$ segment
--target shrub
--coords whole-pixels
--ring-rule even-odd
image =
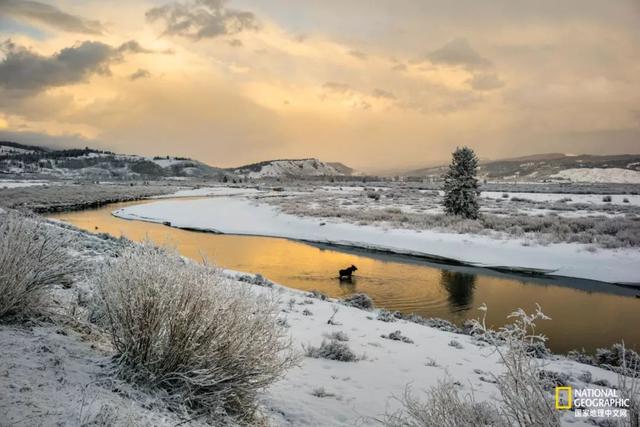
[[[379,201],[381,197],[381,194],[378,192],[374,191],[368,191],[367,193],[367,197],[373,199],[377,201]]]
[[[595,360],[596,364],[606,369],[613,370],[624,366],[639,367],[640,369],[640,355],[636,352],[625,347],[623,343],[617,343],[608,348],[598,348],[596,351]]]
[[[623,198],[623,203],[629,203],[630,202],[628,198]]]
[[[622,396],[629,399],[629,415],[630,425],[635,426],[640,425],[640,358],[636,352],[625,348],[624,342],[616,344],[620,366],[612,368],[617,374],[617,387],[620,391]]]
[[[399,330],[395,330],[397,331],[392,332],[387,335],[381,335],[381,337],[386,339],[404,342],[405,343],[414,343],[414,341],[408,337],[402,335],[401,331]]]
[[[187,262],[173,251],[156,248],[148,243],[127,248],[113,264],[105,267],[98,277],[99,298],[117,355],[116,361],[119,374],[129,381],[163,390],[168,404],[175,409],[185,407],[202,416],[219,419],[221,414],[247,422],[255,417],[257,392],[275,381],[296,361],[282,327],[278,323],[278,304],[268,293],[255,294],[250,287],[231,282],[216,269]]]
[[[328,335],[328,336],[331,340],[335,340],[343,342],[345,342],[349,341],[349,337],[348,336],[345,332],[341,331],[335,331]]]
[[[313,358],[321,358],[338,361],[347,362],[354,362],[359,360],[355,353],[345,344],[336,340],[327,341],[323,340],[320,347],[310,347],[306,348],[306,356]]]
[[[456,340],[452,340],[447,344],[450,346],[457,349],[463,349],[463,347],[461,343]]]
[[[602,198],[603,203],[604,202],[612,202],[612,197],[609,195],[607,195]]]
[[[385,322],[395,322],[397,319],[393,313],[389,311],[383,309],[378,313],[377,320]]]
[[[494,383],[498,389],[500,405],[476,402],[472,394],[462,398],[459,394],[453,381],[443,381],[429,390],[425,401],[420,401],[407,392],[401,401],[402,409],[396,413],[387,416],[383,423],[388,426],[476,426],[532,426],[555,427],[560,425],[559,416],[553,405],[550,393],[553,384],[566,379],[562,374],[558,375],[542,370],[539,363],[527,352],[531,343],[537,341],[545,341],[545,337],[535,334],[535,321],[539,319],[548,319],[539,308],[531,316],[520,309],[509,316],[515,319],[512,324],[507,325],[496,331],[487,328],[485,323],[486,313],[486,306],[482,305],[481,310],[485,311],[485,318],[473,321],[472,335],[479,337],[492,345],[504,367],[504,374],[480,379]]]
[[[387,415],[383,421],[384,425],[390,427],[453,427],[463,426],[474,427],[484,427],[488,426],[505,427],[510,426],[500,415],[499,411],[494,405],[483,402],[479,403],[474,401],[472,396],[461,396],[455,383],[451,379],[439,381],[437,385],[428,390],[426,401],[421,401],[413,395],[410,389],[405,390],[404,396],[400,401],[402,409],[395,413]]]
[[[535,334],[536,320],[550,320],[538,306],[536,312],[532,314],[528,314],[521,309],[516,310],[508,317],[516,320],[511,324],[507,325],[496,331],[487,328],[484,319],[475,322],[475,329],[484,335],[495,349],[505,367],[505,373],[494,378],[501,396],[502,414],[508,425],[560,426],[558,413],[554,409],[549,395],[546,390],[552,389],[552,384],[548,377],[541,373],[540,365],[530,353],[532,344],[547,341],[544,336]],[[486,305],[480,308],[486,313]]]
[[[375,307],[373,301],[367,294],[361,293],[356,293],[358,294],[353,294],[342,300],[347,305],[358,308],[364,310],[371,310]]]
[[[50,304],[49,298],[52,287],[57,284],[68,285],[73,274],[81,271],[81,263],[77,258],[68,254],[65,247],[73,243],[73,238],[62,230],[58,230],[35,219],[22,217],[15,214],[0,214],[0,319],[19,319],[42,314]]]

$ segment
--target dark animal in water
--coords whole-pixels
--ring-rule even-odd
[[[355,265],[351,265],[351,266],[345,269],[343,269],[339,270],[339,279],[344,280],[351,280],[353,272],[357,270],[357,268]]]

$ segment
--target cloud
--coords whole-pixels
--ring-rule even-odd
[[[475,75],[466,81],[474,90],[487,91],[498,89],[504,86],[505,82],[495,73],[480,73]]]
[[[30,131],[0,130],[0,140],[19,142],[25,144],[41,146],[58,149],[65,148],[76,148],[90,146],[93,148],[105,148],[100,141],[93,139],[86,138],[77,134],[70,134],[54,135],[42,132]]]
[[[32,23],[43,24],[49,27],[64,31],[79,33],[98,35],[104,33],[104,27],[99,21],[86,19],[82,17],[66,13],[55,7],[50,5],[34,1],[8,0],[0,0],[0,16],[3,15],[9,16],[18,20],[25,21]]]
[[[348,84],[337,82],[327,82],[323,84],[323,89],[328,90],[326,91],[337,93],[341,93],[343,94],[348,93],[352,91],[352,89]]]
[[[369,56],[365,53],[357,50],[351,50],[347,53],[350,55],[358,59],[362,60],[366,60],[368,57]]]
[[[146,17],[149,22],[161,21],[165,24],[164,34],[181,36],[195,40],[199,40],[203,38],[214,38],[220,36],[237,34],[247,30],[257,30],[260,26],[253,12],[224,8],[226,0],[196,0],[184,3],[176,2],[153,8],[146,12]]]
[[[143,53],[148,51],[133,40],[115,48],[101,42],[87,41],[65,48],[50,56],[44,56],[8,41],[0,45],[5,57],[0,63],[0,87],[11,90],[30,92],[37,92],[50,87],[67,85],[81,81],[93,74],[110,74],[109,65],[122,60],[125,53]]]
[[[383,89],[375,88],[372,94],[375,98],[380,98],[394,100],[396,99],[396,96],[392,93]]]
[[[429,53],[427,57],[433,64],[442,64],[456,66],[461,66],[472,69],[485,67],[491,65],[490,61],[482,56],[475,50],[471,46],[467,40],[463,38],[457,38],[447,43],[440,48]]]
[[[402,63],[398,63],[391,67],[391,70],[395,71],[399,71],[402,72],[407,71],[408,68],[406,64]]]
[[[144,78],[148,78],[152,75],[151,74],[148,70],[142,69],[138,69],[138,70],[131,74],[130,74],[129,78],[132,82],[133,81]]]

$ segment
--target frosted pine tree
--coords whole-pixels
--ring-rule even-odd
[[[479,215],[478,190],[478,181],[476,177],[478,161],[474,151],[466,146],[462,148],[457,148],[453,154],[453,158],[448,171],[444,177],[444,198],[443,205],[447,214],[462,216],[463,218],[477,219]]]

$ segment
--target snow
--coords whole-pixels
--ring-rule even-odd
[[[299,160],[275,160],[261,166],[259,171],[255,171],[245,167],[237,168],[235,172],[244,176],[255,179],[269,177],[304,176],[337,176],[343,174],[332,166],[320,161],[316,159],[301,159]]]
[[[164,198],[187,197],[223,196],[248,195],[258,193],[258,190],[254,189],[246,188],[222,187],[205,187],[201,188],[180,190],[174,193],[166,195],[157,196],[154,198]]]
[[[459,390],[462,395],[472,394],[477,401],[495,399],[497,392],[495,385],[480,378],[500,374],[504,369],[496,352],[468,336],[443,331],[403,320],[388,323],[376,319],[377,311],[365,311],[342,305],[339,301],[310,298],[305,293],[276,284],[271,287],[254,286],[238,281],[237,286],[251,286],[252,291],[264,294],[274,292],[280,302],[280,316],[285,319],[294,349],[303,352],[305,346],[319,346],[329,333],[341,331],[348,336],[347,346],[363,359],[356,362],[343,362],[303,357],[299,366],[288,371],[284,377],[264,391],[259,398],[263,412],[270,420],[269,426],[337,426],[370,425],[372,420],[398,408],[396,397],[400,397],[409,385],[420,398],[422,392],[448,376],[460,383]],[[175,426],[184,421],[168,411],[153,396],[114,378],[111,360],[113,353],[108,335],[93,324],[88,323],[83,315],[71,316],[67,314],[60,323],[31,327],[0,325],[0,412],[3,422],[19,426],[43,425],[105,425]],[[568,374],[575,378],[588,370],[595,379],[616,383],[616,373],[596,367],[579,364],[560,356],[542,361],[545,369]],[[81,281],[70,287],[56,287],[54,302],[58,313],[71,313],[84,308],[74,305],[86,298],[80,298],[83,291],[91,295],[93,283]],[[110,243],[84,233],[78,235],[85,239],[86,251],[78,255],[93,257],[94,262],[103,259]],[[389,340],[380,336],[397,330],[413,340],[412,344]],[[565,425],[587,425],[575,420],[570,411],[566,411],[563,420]],[[319,397],[313,393],[320,388],[334,396]],[[145,206],[165,206],[179,202],[160,201]],[[241,273],[227,270],[223,273],[236,280]],[[448,345],[453,339],[461,344],[462,349]],[[333,325],[326,323],[337,307]],[[200,201],[226,201],[224,196]],[[201,422],[194,420],[188,424],[198,426]],[[584,385],[578,380],[571,380],[576,385]],[[246,217],[256,212],[248,211]],[[305,309],[312,313],[303,315]]]
[[[560,172],[550,177],[565,179],[575,182],[608,183],[621,183],[640,184],[640,171],[617,168],[573,168],[560,171]]]
[[[461,384],[461,394],[473,393],[476,400],[489,400],[497,394],[496,385],[480,380],[481,375],[487,378],[503,371],[503,365],[499,362],[497,353],[489,347],[481,347],[469,336],[447,332],[402,320],[388,323],[376,319],[377,313],[345,306],[339,303],[306,298],[304,293],[275,285],[281,294],[282,306],[295,348],[306,346],[319,346],[328,333],[342,331],[350,338],[346,343],[353,352],[365,358],[356,362],[343,362],[305,357],[300,367],[291,369],[283,380],[272,385],[261,400],[277,426],[342,426],[369,425],[373,422],[366,417],[382,418],[386,411],[392,412],[399,408],[394,396],[400,398],[408,385],[419,397],[427,389],[448,376]],[[554,361],[545,361],[547,369],[571,374],[576,377],[585,370],[591,371],[594,378],[605,378],[614,382],[616,374],[561,358]],[[413,344],[381,338],[397,330],[413,340]],[[334,395],[330,397],[315,397],[312,392],[320,388]],[[340,325],[327,324],[335,306],[340,308],[334,318]],[[452,340],[459,342],[463,347],[459,349],[449,345]],[[313,314],[306,316],[301,314],[305,308]],[[429,360],[434,360],[437,366],[429,366]],[[294,298],[292,306],[286,303]]]
[[[556,193],[542,193],[520,192],[502,192],[482,191],[481,198],[502,199],[503,194],[508,194],[509,198],[514,197],[526,199],[537,202],[555,202],[561,200],[572,199],[566,204],[578,204],[610,205],[613,204],[640,206],[640,195],[611,195],[611,202],[603,202],[603,194],[578,194]],[[628,203],[624,202],[624,198],[628,200]]]
[[[174,165],[185,163],[185,161],[183,160],[178,160],[174,158],[170,158],[168,159],[164,158],[158,159],[150,158],[146,159],[158,165],[163,168],[166,168],[171,166]]]
[[[0,425],[23,426],[59,426],[92,425],[92,421],[101,419],[105,421],[96,425],[176,426],[181,420],[164,409],[151,397],[137,391],[127,384],[111,379],[110,366],[110,349],[108,344],[98,339],[89,326],[84,327],[90,332],[82,336],[70,329],[51,325],[27,328],[0,325],[0,346],[2,353],[0,360]]]
[[[18,154],[31,153],[34,151],[25,149],[20,148],[7,146],[3,145],[0,145],[0,155],[5,154]]]
[[[312,218],[303,218],[278,212],[276,208],[239,197],[222,196],[214,198],[194,200],[162,201],[132,206],[114,211],[113,215],[127,219],[135,219],[161,223],[169,221],[172,226],[233,234],[270,236],[367,248],[381,249],[405,254],[442,256],[481,266],[525,267],[552,271],[556,275],[597,280],[605,282],[640,282],[640,252],[636,249],[602,249],[595,252],[587,251],[585,246],[575,243],[524,246],[519,239],[500,240],[485,236],[445,233],[428,230],[419,232],[405,229],[386,229],[374,226],[364,226],[335,221],[322,221]]]
[[[14,188],[23,187],[38,186],[47,185],[51,183],[47,181],[23,180],[0,180],[0,189],[7,188]]]

